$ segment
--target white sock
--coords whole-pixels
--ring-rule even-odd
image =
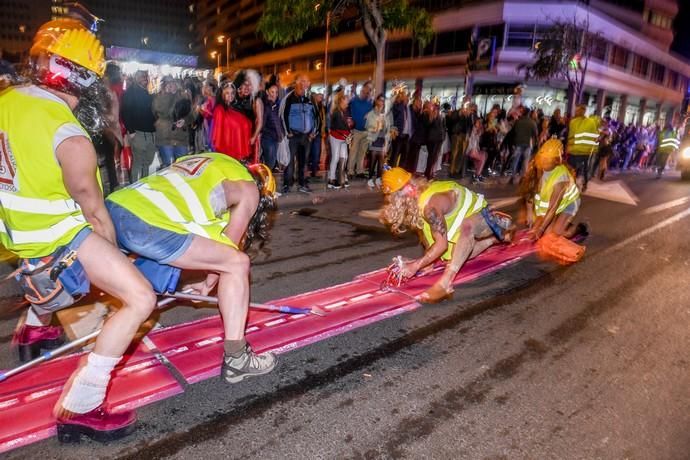
[[[116,364],[120,361],[122,357],[109,357],[98,355],[92,352],[88,356],[86,365],[80,369],[73,381],[70,389],[63,399],[62,406],[67,410],[74,413],[81,414],[86,413],[100,406],[104,400],[107,387],[110,380],[110,375]]]
[[[26,316],[25,323],[23,324],[30,326],[35,326],[40,327],[47,326],[50,324],[52,317],[50,314],[41,316],[37,315],[33,308],[29,306]]]

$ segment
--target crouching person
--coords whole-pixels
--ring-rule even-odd
[[[275,182],[270,170],[263,164],[252,165],[249,169],[235,159],[219,153],[206,153],[183,157],[171,166],[110,195],[106,204],[112,218],[120,247],[156,262],[184,269],[208,272],[205,280],[184,288],[205,296],[217,286],[220,312],[222,316],[225,336],[222,378],[231,383],[238,382],[248,377],[268,373],[275,367],[276,359],[272,353],[256,354],[246,342],[244,333],[249,303],[249,281],[250,261],[244,250],[248,249],[254,238],[266,239],[269,224],[268,213],[274,206]]]
[[[62,442],[77,441],[82,433],[98,440],[111,440],[133,432],[135,420],[134,411],[109,412],[103,404],[112,371],[121,359],[141,324],[148,318],[155,305],[156,297],[150,285],[115,245],[115,232],[104,203],[98,174],[96,153],[90,138],[102,129],[107,107],[103,106],[105,90],[101,80],[105,67],[104,50],[97,38],[75,19],[63,19],[50,22],[39,28],[30,51],[29,82],[18,82],[0,91],[0,148],[3,160],[3,182],[0,194],[0,244],[22,259],[19,280],[31,305],[25,326],[16,334],[20,349],[30,355],[59,336],[59,332],[49,327],[51,313],[72,304],[77,297],[88,292],[90,282],[122,301],[123,307],[106,321],[91,353],[86,356],[65,386],[55,409],[58,439]]]
[[[422,178],[412,178],[411,174],[398,167],[383,172],[382,189],[387,196],[381,215],[382,222],[388,226],[394,234],[401,234],[409,230],[417,231],[426,250],[422,257],[406,262],[402,268],[402,276],[410,277],[434,263],[439,258],[447,263],[444,273],[438,281],[418,298],[421,302],[434,303],[451,297],[453,293],[453,280],[466,261],[477,256],[494,244],[512,239],[514,228],[510,216],[490,210],[483,196],[475,193],[453,181],[428,181]]]

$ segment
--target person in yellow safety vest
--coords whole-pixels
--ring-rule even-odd
[[[89,135],[100,131],[107,112],[102,95],[106,94],[101,80],[105,67],[104,49],[99,40],[79,21],[72,19],[50,21],[39,28],[29,52],[29,81],[10,85],[0,91],[0,211],[0,244],[23,260],[18,278],[32,307],[28,312],[25,327],[39,328],[48,325],[50,313],[73,303],[76,298],[88,292],[90,282],[122,301],[124,306],[106,321],[92,351],[83,360],[66,385],[55,408],[58,438],[62,442],[76,442],[82,433],[99,440],[115,439],[133,431],[136,416],[133,411],[109,412],[103,405],[111,372],[121,359],[139,326],[148,318],[156,303],[156,296],[149,283],[116,246],[114,227],[104,203],[97,165],[97,157]]]
[[[249,281],[250,261],[245,252],[255,238],[266,239],[269,221],[268,214],[275,204],[275,181],[269,168],[261,163],[248,168],[235,159],[221,153],[203,153],[182,157],[172,165],[108,196],[106,204],[113,220],[119,245],[126,250],[159,263],[184,269],[204,271],[208,273],[205,280],[182,288],[205,296],[218,285],[219,307],[223,321],[225,336],[222,376],[227,382],[234,383],[249,377],[269,373],[277,363],[272,353],[255,354],[245,340],[244,333],[249,303]]]
[[[666,166],[669,156],[675,153],[680,147],[680,142],[677,131],[673,127],[671,123],[667,123],[666,127],[659,135],[659,139],[656,158],[656,162],[657,172],[656,179],[660,179]]]
[[[402,269],[402,276],[410,277],[430,266],[438,259],[448,262],[443,275],[432,287],[418,297],[420,302],[433,303],[451,297],[453,292],[452,283],[457,273],[468,259],[475,257],[494,244],[504,241],[511,241],[515,229],[510,216],[490,210],[483,196],[475,193],[453,181],[428,181],[423,178],[413,178],[410,173],[398,167],[384,171],[382,178],[382,190],[387,199],[381,212],[381,220],[395,234],[401,234],[409,230],[418,232],[421,241],[426,249],[424,255],[418,259],[406,261]]]
[[[586,106],[581,104],[576,107],[575,115],[569,123],[567,149],[567,161],[576,172],[577,176],[582,175],[584,180],[583,185],[583,191],[586,190],[589,178],[589,163],[591,156],[598,151],[600,133],[599,132],[600,119],[596,116],[586,117]]]
[[[556,139],[551,139],[542,145],[531,164],[525,180],[521,185],[521,193],[528,196],[527,203],[527,212],[531,238],[536,241],[544,234],[548,232],[553,232],[560,236],[571,238],[578,230],[584,232],[584,228],[575,227],[572,222],[580,206],[580,192],[575,182],[575,177],[567,165],[563,164],[562,158],[563,148],[562,143]]]

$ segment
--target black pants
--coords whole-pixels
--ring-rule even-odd
[[[307,155],[310,150],[311,145],[311,141],[308,134],[295,133],[289,140],[290,160],[285,170],[283,180],[283,188],[289,189],[294,183],[294,175],[295,161],[297,164],[297,173],[299,186],[303,186],[306,184],[305,179],[305,167]]]
[[[434,168],[437,162],[440,152],[442,145],[442,141],[438,142],[427,142],[427,159],[425,171],[425,177],[429,180],[433,179],[434,172]]]
[[[102,134],[96,141],[94,145],[100,160],[102,161],[106,171],[105,175],[102,174],[102,179],[105,195],[112,193],[119,184],[117,171],[115,161],[115,148],[119,149],[119,145],[116,140],[112,139],[104,134]]]
[[[420,149],[422,145],[410,140],[408,147],[408,154],[404,166],[401,162],[401,166],[409,172],[413,174],[417,172],[416,171]]]
[[[590,155],[572,155],[572,154],[568,156],[568,164],[574,169],[576,173],[576,177],[582,175],[584,179],[584,187],[586,188],[589,178],[589,165]]]
[[[400,134],[392,141],[391,148],[391,155],[389,163],[390,166],[393,167],[399,166],[404,168],[405,167],[409,150],[409,135],[405,134]]]

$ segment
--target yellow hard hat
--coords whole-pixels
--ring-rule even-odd
[[[258,163],[247,166],[252,175],[261,182],[261,194],[274,198],[276,191],[276,182],[270,168],[266,165],[262,163]]]
[[[388,194],[395,193],[401,189],[409,182],[413,175],[401,167],[394,167],[383,172],[382,177],[382,189],[383,193]]]
[[[30,56],[37,56],[43,53],[58,55],[74,63],[95,73],[99,77],[103,76],[106,64],[103,46],[96,36],[85,28],[79,21],[72,19],[59,19],[47,23],[41,26],[35,36],[30,52]]]
[[[563,150],[563,145],[561,141],[557,139],[550,139],[545,142],[538,151],[536,155],[536,160],[538,161],[542,159],[559,158],[562,156]]]

